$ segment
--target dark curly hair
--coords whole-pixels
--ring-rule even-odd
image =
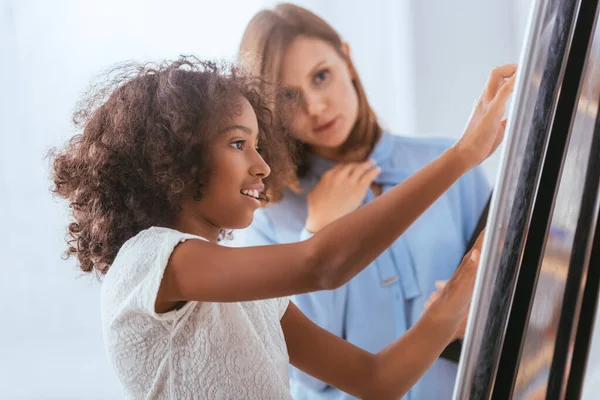
[[[168,226],[179,211],[182,198],[193,189],[198,200],[202,198],[202,189],[210,177],[211,164],[209,147],[213,137],[218,134],[221,121],[239,111],[241,95],[247,99],[256,113],[261,137],[262,156],[271,168],[271,175],[264,181],[266,190],[279,184],[289,166],[285,150],[288,144],[281,131],[272,125],[271,109],[256,89],[259,85],[263,94],[265,85],[232,65],[201,61],[193,57],[183,57],[176,61],[153,64],[125,64],[109,71],[99,85],[93,85],[74,114],[73,121],[82,132],[70,139],[62,151],[51,150],[54,193],[68,201],[75,220],[68,225],[66,258],[76,254],[83,272],[97,271],[105,275],[124,242],[150,226]]]

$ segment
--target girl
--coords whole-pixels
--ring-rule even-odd
[[[68,252],[77,256],[84,271],[104,274],[101,307],[106,349],[129,399],[290,399],[288,364],[359,398],[388,399],[401,397],[429,367],[455,335],[468,310],[478,259],[478,249],[466,257],[437,299],[407,333],[377,354],[369,353],[316,326],[286,296],[340,287],[361,271],[405,231],[412,222],[463,174],[489,156],[499,145],[505,128],[501,120],[507,99],[514,84],[514,66],[501,67],[492,76],[461,140],[409,179],[367,205],[324,228],[307,241],[263,247],[231,248],[217,244],[227,230],[247,227],[272,186],[278,184],[285,162],[282,137],[271,126],[269,113],[250,80],[233,68],[224,71],[213,65],[184,58],[174,63],[119,70],[113,85],[92,95],[92,102],[76,115],[83,129],[55,156],[53,168],[56,193],[68,200],[73,211]],[[362,168],[354,177],[365,185],[380,172],[377,168]]]
[[[448,140],[394,136],[383,131],[367,100],[363,87],[351,60],[349,47],[327,23],[309,11],[291,4],[280,4],[272,10],[262,11],[249,23],[240,46],[240,59],[245,62],[249,59],[257,74],[272,82],[282,82],[277,113],[292,108],[282,122],[295,139],[299,151],[293,186],[287,189],[274,188],[282,200],[258,212],[251,227],[236,238],[232,245],[260,245],[290,243],[303,240],[397,185],[442,154],[451,144]],[[490,187],[479,167],[466,175],[427,210],[419,220],[352,281],[333,291],[323,291],[296,296],[293,301],[311,320],[328,331],[370,352],[378,352],[416,324],[430,294],[436,290],[435,283],[449,278],[462,258],[478,219],[490,195]],[[457,362],[439,359],[406,398],[417,400],[451,398],[457,370]],[[351,397],[296,369],[292,369],[292,391],[296,399],[347,399]],[[374,162],[382,173],[369,175],[368,181],[358,179]],[[382,229],[381,225],[369,224],[374,229]]]

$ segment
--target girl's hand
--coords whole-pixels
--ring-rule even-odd
[[[491,73],[487,85],[478,100],[465,130],[462,136],[454,146],[461,154],[468,168],[476,167],[496,150],[503,139],[506,126],[506,120],[502,118],[506,109],[506,103],[514,88],[517,68],[516,64],[508,64],[494,69]]]
[[[462,338],[464,335],[472,296],[485,232],[485,229],[480,235],[472,249],[463,259],[461,263],[453,275],[448,281],[435,283],[438,290],[438,292],[433,293],[426,303],[426,309],[433,314],[435,319],[441,323],[455,324],[456,328],[454,338]]]
[[[437,281],[435,284],[437,291],[431,294],[431,295],[425,304],[425,309],[427,309],[440,297],[442,292],[448,281]],[[456,332],[453,339],[463,339],[465,334],[466,327],[468,320],[468,315],[462,319]]]

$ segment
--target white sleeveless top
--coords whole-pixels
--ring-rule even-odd
[[[126,396],[131,399],[208,399],[212,400],[255,399],[290,399],[288,368],[289,359],[280,321],[289,303],[288,298],[234,303],[216,303],[188,302],[181,309],[162,314],[156,314],[154,307],[161,280],[170,255],[177,244],[189,239],[204,240],[203,238],[164,228],[154,227],[141,232],[123,245],[105,277],[102,288],[101,310],[105,344],[111,361],[124,388]]]

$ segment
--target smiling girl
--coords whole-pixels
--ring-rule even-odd
[[[285,174],[284,137],[271,127],[270,114],[248,78],[233,68],[223,70],[212,64],[189,59],[157,65],[136,66],[118,70],[112,85],[91,93],[91,102],[76,114],[82,130],[54,155],[53,173],[56,193],[69,201],[73,219],[69,226],[69,254],[77,256],[83,271],[102,273],[102,321],[107,351],[128,399],[290,399],[288,364],[355,396],[367,399],[398,398],[408,391],[454,337],[469,308],[481,241],[462,263],[439,296],[407,333],[376,354],[363,350],[318,327],[286,298],[290,295],[340,287],[367,266],[461,176],[489,156],[499,144],[503,134],[502,114],[515,80],[513,66],[492,77],[462,138],[451,148],[401,184],[378,197],[373,202],[321,229],[312,239],[292,244],[230,249],[217,243],[227,230],[247,227],[269,190]],[[355,178],[366,182],[378,170],[371,168]]]

